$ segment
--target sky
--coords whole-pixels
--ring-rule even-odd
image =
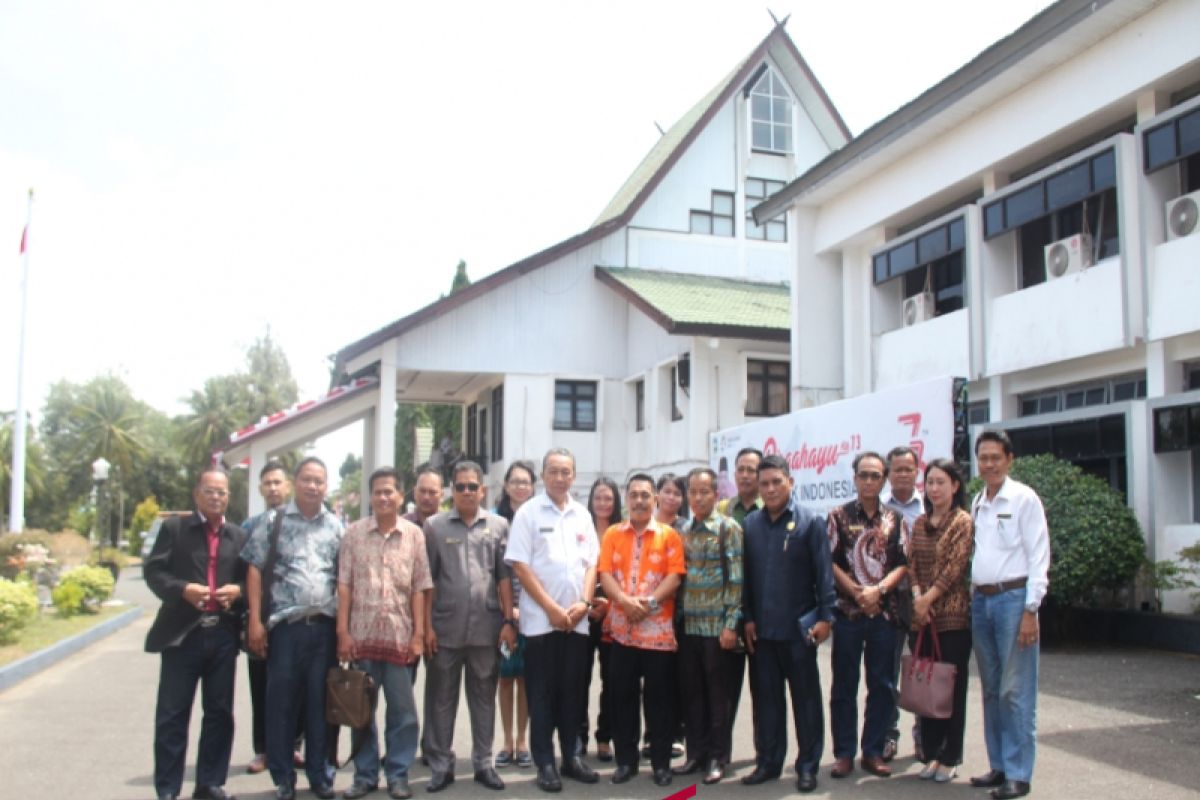
[[[772,28],[771,14],[791,17],[786,29],[855,135],[954,71],[1049,4],[1044,0],[908,0],[777,0],[769,6],[741,0],[649,0],[392,3],[5,0],[0,21],[0,411],[16,406],[21,233],[26,223],[28,189],[35,191],[30,234],[25,394],[34,422],[51,383],[115,372],[146,402],[172,415],[185,412],[184,399],[208,377],[241,369],[247,345],[268,332],[284,347],[304,400],[328,389],[329,354],[446,293],[459,258],[476,280],[587,228],[665,130],[733,68]],[[324,443],[322,449],[345,452],[346,434]]]

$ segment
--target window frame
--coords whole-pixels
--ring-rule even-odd
[[[640,432],[645,430],[645,378],[638,378],[634,383],[635,424],[635,431]]]
[[[749,129],[750,152],[786,156],[794,155],[795,150],[795,100],[788,85],[769,63],[764,62],[758,73],[749,80],[745,94],[748,106],[747,117]],[[755,141],[755,125],[765,125],[769,134],[769,144],[765,148]],[[759,118],[756,109],[756,98],[765,99],[769,112],[765,118]],[[777,101],[784,101],[784,115],[779,119]],[[787,138],[781,147],[779,138]],[[765,91],[761,89],[765,81],[768,85]]]
[[[736,193],[722,190],[710,190],[710,207],[708,211],[693,209],[689,210],[689,233],[694,234],[716,236],[724,238],[733,238],[736,234]],[[728,215],[717,210],[717,202],[719,198],[728,200],[729,206]],[[716,232],[717,223],[720,219],[728,222],[728,233]],[[706,221],[707,230],[698,230],[696,221]]]
[[[780,243],[787,243],[787,230],[786,213],[782,213],[776,217],[766,221],[760,226],[755,223],[751,208],[786,187],[785,181],[766,178],[746,177],[743,188],[745,203],[745,238],[753,240]],[[757,194],[751,194],[752,182],[760,184],[761,188]],[[779,231],[781,238],[771,238],[770,231]]]
[[[491,461],[494,463],[503,459],[503,416],[504,394],[504,384],[502,383],[492,389],[491,395],[492,423],[491,441],[492,445]]]
[[[743,412],[745,417],[773,417],[790,412],[790,380],[790,360],[759,358],[746,358],[746,402]],[[783,383],[785,390],[783,394],[785,409],[771,414],[771,384]],[[782,376],[771,374],[771,366],[782,365],[785,371]],[[759,384],[758,398],[761,402],[761,408],[755,404],[755,383]],[[762,371],[755,374],[754,367],[759,367]]]
[[[554,409],[552,413],[552,429],[562,431],[574,431],[593,432],[597,430],[598,423],[599,383],[595,380],[571,379],[555,379],[554,386]],[[581,404],[585,403],[590,400],[592,407],[592,420],[590,426],[580,421],[579,409]],[[560,424],[558,412],[558,403],[564,399],[570,402],[570,420]],[[568,397],[560,397],[560,388],[569,388]],[[590,397],[580,393],[580,389],[590,387],[591,393]]]

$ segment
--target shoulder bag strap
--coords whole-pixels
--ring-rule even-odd
[[[274,580],[274,569],[278,560],[279,552],[279,539],[286,506],[276,512],[269,536],[268,551],[262,572],[260,610],[260,615],[264,626],[266,626],[270,615],[270,607],[271,591]]]

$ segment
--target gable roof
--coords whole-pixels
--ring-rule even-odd
[[[722,277],[632,268],[598,267],[594,269],[596,277],[652,319],[669,333],[679,335],[702,335],[777,341],[789,341],[791,320],[789,287],[782,283],[763,283]]]
[[[827,138],[837,140],[839,145],[850,139],[849,129],[784,29],[786,18],[774,26],[770,32],[741,63],[684,115],[654,146],[597,219],[588,229],[498,271],[449,296],[440,299],[344,347],[333,355],[332,384],[339,381],[347,363],[363,353],[425,322],[473,300],[495,288],[543,266],[602,238],[626,225],[724,104],[750,77],[768,53],[789,56],[808,84],[804,88],[792,87],[802,94],[801,102]],[[812,96],[805,102],[806,93]]]
[[[997,80],[1033,52],[1099,14],[1114,0],[1059,0],[1037,14],[1012,33],[992,44],[969,62],[915,98],[864,131],[841,148],[831,153],[778,192],[752,209],[754,220],[761,223],[786,211],[800,199],[876,156],[903,137],[948,111],[970,95]],[[1062,47],[1058,58],[1065,59],[1069,51]],[[1071,47],[1082,47],[1090,42],[1080,41]],[[1142,0],[1143,5],[1154,0]]]

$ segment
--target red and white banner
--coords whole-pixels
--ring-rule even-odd
[[[795,495],[800,504],[822,513],[855,497],[852,462],[857,453],[871,449],[886,457],[887,452],[900,444],[912,447],[920,459],[922,480],[925,462],[935,457],[954,457],[954,378],[944,377],[835,402],[719,431],[710,436],[710,465],[718,472],[721,497],[735,494],[733,481],[736,453],[744,447],[755,447],[766,455],[777,454],[787,458],[795,484]]]

